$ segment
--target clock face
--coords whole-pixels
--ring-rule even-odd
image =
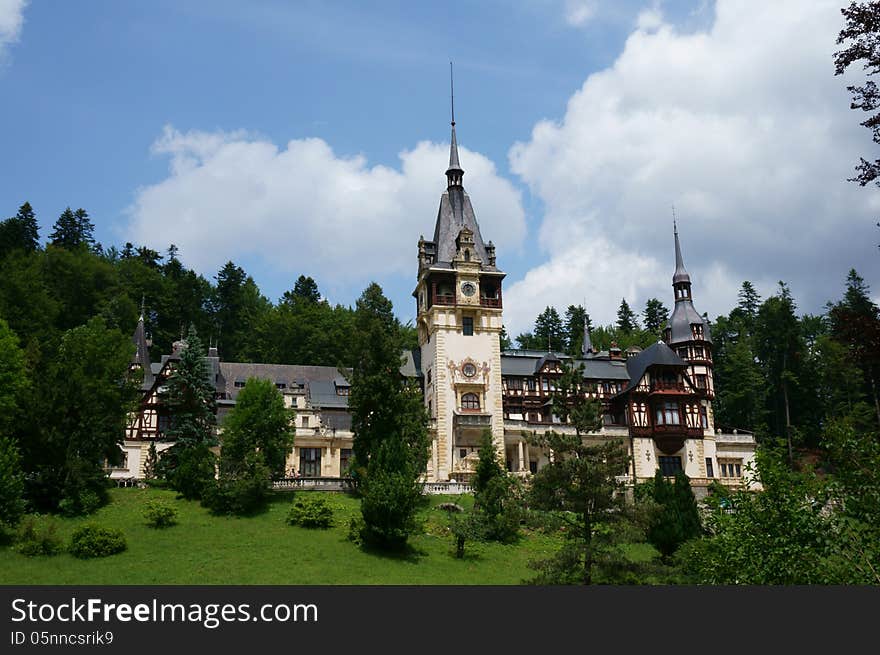
[[[462,293],[466,296],[470,297],[474,295],[476,291],[476,288],[474,284],[470,282],[464,282],[461,287]]]
[[[467,377],[472,377],[477,374],[477,369],[473,363],[468,362],[463,365],[462,369],[462,373]]]

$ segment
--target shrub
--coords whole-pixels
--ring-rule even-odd
[[[153,500],[147,502],[144,508],[143,515],[150,527],[159,528],[169,527],[176,524],[177,510],[168,504],[161,501]]]
[[[324,497],[311,497],[306,499],[296,499],[287,516],[287,523],[291,525],[296,525],[307,528],[331,528],[334,522],[332,509]]]
[[[251,514],[264,507],[271,493],[271,472],[258,454],[248,456],[245,466],[238,472],[226,472],[215,482],[204,487],[202,504],[216,514],[225,514],[244,515]]]
[[[85,559],[112,555],[126,550],[127,546],[125,537],[121,530],[90,524],[79,528],[72,534],[68,551],[76,557]]]
[[[15,550],[24,556],[53,556],[63,551],[61,539],[57,534],[57,525],[53,522],[49,522],[40,529],[35,518],[31,516],[25,519],[19,526],[15,540]]]
[[[106,502],[107,498],[106,491],[101,494],[91,489],[82,489],[65,496],[58,504],[59,512],[63,515],[69,517],[92,514],[96,511]]]

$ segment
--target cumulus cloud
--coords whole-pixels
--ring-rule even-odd
[[[444,172],[448,164],[448,145],[420,141],[413,149],[400,152],[400,169],[380,165],[370,166],[363,156],[342,157],[320,138],[293,140],[282,147],[248,132],[182,132],[169,125],[153,146],[153,153],[169,158],[169,176],[158,183],[137,191],[124,237],[160,250],[176,243],[186,264],[205,274],[216,272],[226,260],[256,255],[280,272],[308,272],[331,284],[366,280],[374,276],[413,273],[419,231],[431,238],[441,193],[445,190]],[[519,191],[499,176],[493,163],[484,156],[460,146],[460,157],[481,228],[500,249],[517,252],[525,235],[525,219]]]
[[[19,40],[24,20],[23,15],[24,9],[28,0],[0,0],[0,63],[5,56],[7,48]]]
[[[773,292],[777,279],[787,281],[804,311],[819,311],[826,300],[840,297],[847,270],[855,266],[875,290],[879,286],[876,226],[880,192],[848,182],[860,154],[872,158],[869,132],[857,124],[863,118],[850,110],[845,78],[833,76],[832,54],[842,21],[838,0],[755,2],[748,0],[718,0],[710,29],[684,34],[654,10],[642,14],[613,65],[590,76],[568,102],[563,118],[536,123],[529,141],[515,144],[510,151],[511,166],[546,208],[537,241],[548,260],[507,289],[506,311],[517,307],[507,324],[511,332],[526,329],[545,303],[563,307],[586,299],[589,311],[604,322],[613,320],[621,294],[639,305],[655,294],[671,305],[672,245],[672,203],[678,216],[686,263],[693,277],[697,309],[713,316],[730,310],[741,280],[752,279],[764,293]]]

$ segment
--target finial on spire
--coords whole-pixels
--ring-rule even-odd
[[[585,311],[584,319],[583,332],[582,355],[585,358],[593,352],[589,327],[589,320]]]
[[[451,92],[450,96],[451,102],[451,124],[454,128],[455,123],[454,110],[454,93],[453,70],[453,63],[454,62],[450,61],[450,86]]]
[[[673,279],[673,284],[681,282],[686,282],[690,283],[690,277],[684,266],[675,216],[673,207],[674,231],[675,257],[676,257],[676,267]]]
[[[142,299],[140,309],[140,314],[139,321],[143,322],[144,321],[145,309],[145,295],[142,295]]]
[[[453,63],[450,60],[451,119],[451,137],[449,167],[446,172],[449,187],[458,186],[462,186],[462,179],[464,172],[459,162],[458,148],[455,128],[454,107]]]

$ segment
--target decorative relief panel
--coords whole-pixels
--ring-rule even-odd
[[[449,378],[450,388],[454,389],[456,385],[480,385],[487,390],[489,383],[489,376],[491,369],[490,365],[485,361],[479,363],[471,358],[466,358],[458,363],[453,359],[448,360],[447,367],[450,373]]]

